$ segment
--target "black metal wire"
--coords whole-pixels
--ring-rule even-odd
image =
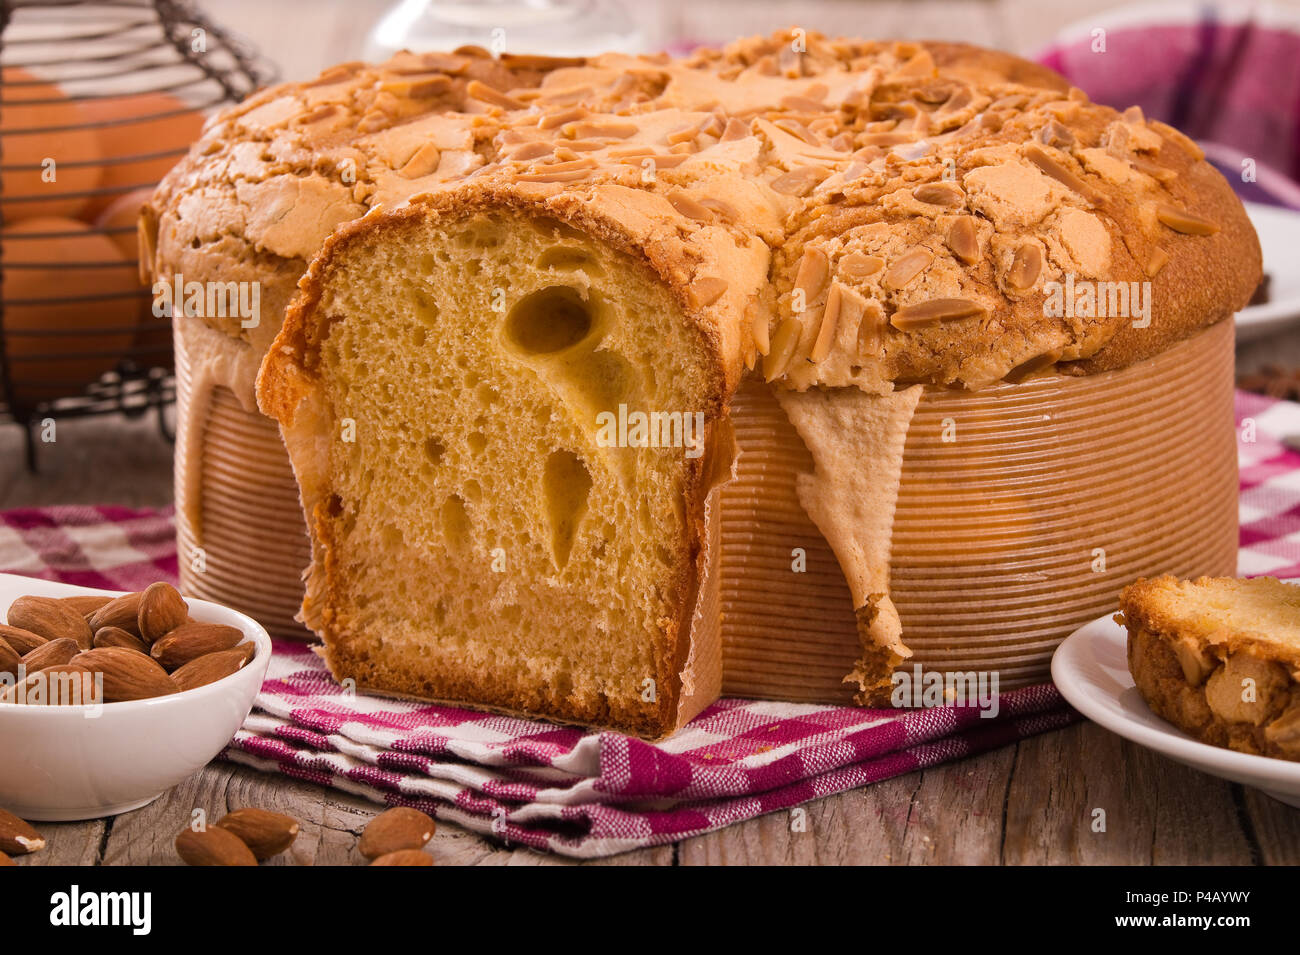
[[[189,108],[69,125],[9,129],[8,135],[47,134],[163,121],[240,99],[275,78],[275,70],[247,44],[212,23],[185,0],[0,0],[0,60],[5,68],[33,69],[39,75],[0,83],[5,89],[70,84],[75,88],[129,75],[142,79],[159,72],[159,84],[118,96],[76,92],[66,97],[8,100],[3,107],[37,107],[63,102],[88,103],[186,91]],[[174,441],[174,429],[167,421],[166,408],[175,402],[176,386],[169,345],[141,340],[143,335],[170,329],[170,320],[141,318],[131,326],[10,329],[4,326],[4,307],[34,308],[139,298],[143,310],[152,296],[148,289],[0,302],[0,414],[25,427],[27,468],[36,470],[36,427],[44,417],[68,418],[114,413],[138,416],[156,409],[160,431]],[[28,203],[65,198],[105,199],[155,185],[151,182],[31,197],[3,197],[4,175],[41,169],[40,164],[4,162],[4,137],[0,136],[0,229]],[[13,354],[9,339],[30,343],[80,337],[90,341],[115,336],[133,335],[133,343],[122,348],[34,353]],[[108,358],[115,358],[115,368],[89,384],[77,378],[22,377],[36,365]],[[184,149],[168,149],[101,160],[71,160],[59,164],[67,168],[149,162],[183,155]],[[69,43],[113,43],[113,52],[88,51],[73,60],[40,59],[38,47]],[[138,262],[9,262],[8,269],[137,268]],[[23,240],[127,234],[130,227],[114,227],[78,232],[35,232],[22,235]],[[39,36],[7,37],[18,13],[26,24],[43,29]],[[208,47],[201,57],[190,52],[190,36],[194,29],[204,29]],[[81,12],[109,22],[77,24]],[[0,254],[0,284],[6,267]],[[174,74],[192,69],[192,76]]]

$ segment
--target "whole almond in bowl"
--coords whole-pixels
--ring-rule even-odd
[[[245,808],[233,810],[216,823],[217,827],[229,831],[240,839],[260,862],[287,849],[295,839],[300,830],[300,825],[296,819],[283,814],[256,808]]]
[[[6,674],[16,677],[21,660],[21,656],[4,639],[0,637],[0,674]]]
[[[147,655],[150,647],[138,636],[116,626],[107,626],[99,629],[94,636],[94,648],[119,647],[133,650]]]
[[[181,691],[157,660],[132,646],[97,646],[75,653],[80,659],[50,673],[60,682],[44,681],[42,689],[83,688],[97,680],[111,697],[94,705],[0,705],[0,804],[28,820],[68,820],[100,818],[143,806],[208,763],[224,749],[248,715],[270,663],[271,647],[265,628],[243,614],[202,599],[187,598],[187,626],[206,625],[222,636],[211,645],[228,648],[231,632],[239,643],[232,655],[246,662],[228,676]],[[95,595],[83,588],[0,573],[0,608],[25,595],[58,598]],[[138,640],[140,594],[99,594],[112,598],[89,613],[105,624],[94,631],[115,627]],[[8,626],[0,635],[8,644],[12,635],[30,652],[50,642],[33,633]],[[99,643],[128,643],[121,633],[110,630]],[[0,679],[0,690],[16,678]],[[68,646],[60,643],[49,655]]]
[[[152,584],[141,594],[137,614],[137,627],[140,637],[147,643],[151,644],[187,622],[188,616],[188,607],[180,593],[172,586],[164,581]]]
[[[29,675],[49,667],[69,664],[78,653],[83,652],[75,640],[66,637],[50,640],[23,656],[21,661]]]
[[[168,670],[174,670],[204,655],[233,648],[243,639],[243,633],[237,628],[219,624],[199,622],[186,622],[152,644],[150,655]]]
[[[0,695],[0,704],[11,704],[29,706],[71,706],[94,705],[102,702],[93,674],[85,668],[74,664],[50,666],[28,675],[22,681],[7,688]]]
[[[32,650],[48,641],[43,637],[20,628],[0,624],[0,639],[4,639],[19,656],[24,656]]]
[[[110,703],[154,698],[179,692],[179,688],[163,668],[151,657],[138,651],[120,647],[104,647],[81,652],[71,661],[102,677],[104,701]]]
[[[362,855],[373,860],[385,855],[403,850],[421,849],[433,836],[436,826],[434,820],[424,812],[408,807],[393,807],[379,814],[364,829],[358,848]]]
[[[94,611],[86,619],[89,626],[94,633],[103,627],[114,626],[139,636],[138,619],[141,592],[124,594],[110,600]]]
[[[251,660],[255,647],[251,644],[242,644],[232,649],[209,653],[192,660],[173,671],[170,678],[181,691],[189,690],[215,682],[236,672]]]
[[[92,647],[93,633],[84,616],[58,599],[35,596],[21,596],[11,604],[7,613],[7,620],[9,625],[30,631],[49,640],[72,638],[83,650]]]
[[[73,609],[85,618],[108,603],[112,598],[106,595],[86,595],[57,598],[63,603]]]

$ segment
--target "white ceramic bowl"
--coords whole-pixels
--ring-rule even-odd
[[[197,620],[236,626],[257,646],[255,658],[237,672],[215,683],[166,697],[91,706],[0,705],[0,806],[28,820],[59,821],[95,818],[124,812],[147,804],[212,760],[227,744],[247,716],[267,671],[272,647],[266,631],[250,617],[210,602],[188,597],[191,615]],[[116,593],[0,573],[0,613],[21,595],[63,596]]]

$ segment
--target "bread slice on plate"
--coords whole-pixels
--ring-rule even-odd
[[[454,701],[658,737],[682,724],[718,695],[721,668],[716,585],[716,526],[708,492],[731,469],[732,445],[723,411],[737,374],[738,358],[722,354],[727,334],[688,316],[692,303],[606,220],[497,195],[488,208],[468,199],[420,202],[354,223],[333,238],[315,261],[259,378],[261,407],[280,421],[314,539],[302,619],[324,639],[324,655],[335,677],[375,691]]]
[[[1204,742],[1249,753],[1300,761],[1300,587],[1271,578],[1201,578],[1189,582],[1169,576],[1139,580],[1121,592],[1119,621],[1128,628],[1128,664],[1140,694],[1155,713]]]

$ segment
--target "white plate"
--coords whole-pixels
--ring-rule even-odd
[[[1300,808],[1300,763],[1232,751],[1199,742],[1152,713],[1138,693],[1128,668],[1126,651],[1127,631],[1108,615],[1082,627],[1065,640],[1054,653],[1051,666],[1052,679],[1068,702],[1085,716],[1114,733],[1203,772],[1260,789],[1283,802]]]
[[[1263,268],[1269,279],[1269,301],[1263,304],[1245,307],[1235,318],[1238,341],[1248,341],[1277,330],[1281,327],[1300,320],[1300,264],[1295,250],[1300,249],[1300,213],[1284,208],[1245,202],[1248,214],[1259,236],[1263,255]]]

